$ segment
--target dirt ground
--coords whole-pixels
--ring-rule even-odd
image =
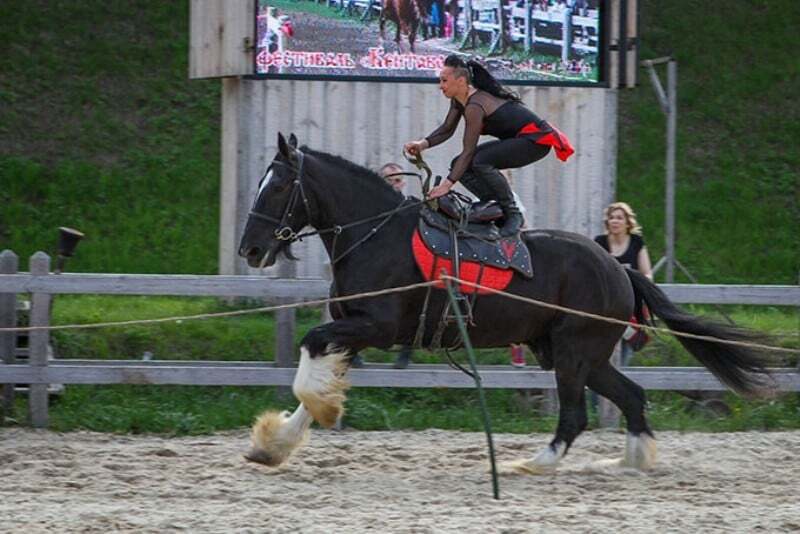
[[[492,500],[485,435],[434,430],[414,432],[313,431],[310,443],[279,469],[245,462],[241,455],[250,445],[246,430],[199,437],[172,438],[75,432],[63,434],[19,428],[0,429],[0,530],[7,532],[158,532],[182,530],[194,532],[477,532],[695,532],[699,531],[794,532],[800,531],[800,432],[754,432],[710,434],[664,432],[659,435],[659,464],[649,474],[626,469],[591,468],[592,461],[622,455],[625,438],[620,432],[596,431],[582,435],[567,455],[558,474],[543,476],[502,476],[499,501]],[[548,442],[550,435],[495,435],[498,460],[503,461],[529,457]]]

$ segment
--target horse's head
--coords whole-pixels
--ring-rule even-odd
[[[304,155],[297,147],[297,140],[293,133],[287,141],[279,132],[278,139],[278,152],[268,168],[258,187],[239,246],[239,255],[247,260],[249,267],[266,267],[275,264],[278,253],[283,252],[289,259],[295,259],[288,248],[300,230],[308,224],[308,198],[303,187]]]

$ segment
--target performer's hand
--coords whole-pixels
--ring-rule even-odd
[[[428,199],[434,199],[443,196],[448,193],[454,184],[450,180],[444,179],[439,185],[435,187],[430,191],[428,195]]]
[[[424,140],[422,141],[413,141],[409,142],[404,145],[404,150],[413,156],[419,156],[426,147],[427,149],[427,144]]]

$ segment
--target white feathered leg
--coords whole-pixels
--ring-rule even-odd
[[[286,461],[293,451],[307,441],[309,427],[313,419],[301,403],[290,417],[288,410],[282,413],[271,411],[265,412],[257,419],[252,428],[252,450],[244,456],[248,460],[271,466],[276,466]]]
[[[657,450],[655,438],[648,434],[643,432],[638,435],[630,433],[627,434],[625,455],[622,461],[623,466],[635,468],[644,471],[652,469],[656,462]]]
[[[327,428],[333,427],[343,412],[343,404],[346,399],[345,392],[349,387],[349,383],[344,378],[348,368],[348,355],[347,351],[329,346],[327,353],[318,355],[312,358],[306,346],[302,346],[300,350],[301,355],[299,367],[293,385],[293,391],[295,395],[303,404],[314,419],[321,425]]]

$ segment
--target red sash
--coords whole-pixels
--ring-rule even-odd
[[[548,124],[550,131],[540,129],[533,121],[525,126],[518,132],[517,137],[532,134],[545,133],[535,140],[536,143],[544,145],[552,146],[555,150],[557,158],[562,161],[566,161],[575,151],[567,136],[555,127]]]

